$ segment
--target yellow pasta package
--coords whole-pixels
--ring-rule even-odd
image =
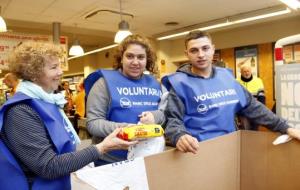
[[[163,135],[164,134],[164,130],[163,129],[160,125],[152,124],[145,124],[141,125],[134,125],[122,128],[122,130],[118,135],[119,138],[126,140],[130,140],[146,138],[158,137]]]

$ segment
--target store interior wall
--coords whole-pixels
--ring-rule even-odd
[[[258,56],[259,76],[263,81],[265,86],[266,102],[267,107],[271,109],[274,104],[274,89],[273,78],[274,74],[273,63],[273,48],[272,44],[281,38],[300,33],[300,17],[296,17],[294,18],[281,20],[244,27],[211,33],[212,38],[216,48],[221,50],[221,59],[226,63],[226,67],[231,68],[235,72],[235,63],[234,48],[243,46],[254,45],[258,45]],[[160,74],[163,76],[170,73],[175,72],[180,63],[187,61],[187,59],[184,54],[184,39],[177,39],[179,40],[163,41],[158,42],[158,64],[163,60],[166,62],[166,72]]]
[[[211,34],[213,41],[215,45],[216,49],[224,49],[250,45],[255,45],[259,44],[276,42],[279,39],[288,36],[300,33],[300,17],[294,17],[294,18],[275,21],[267,23],[261,23],[259,24],[236,28],[228,30],[224,30],[212,33]],[[167,73],[176,71],[177,65],[172,63],[181,62],[187,60],[184,54],[184,39],[179,39],[177,40],[173,40],[169,42],[165,41],[159,41],[158,48],[158,55],[159,59],[166,59],[166,62],[170,64],[168,70],[167,68]],[[170,44],[166,47],[165,43]],[[234,60],[234,55],[231,59]],[[232,63],[227,63],[230,65]],[[165,57],[163,56],[168,55]]]
[[[68,62],[69,66],[69,70],[64,72],[64,76],[68,76],[80,74],[84,75],[84,77],[86,77],[91,73],[96,70],[100,68],[112,68],[114,63],[114,57],[115,49],[108,49],[110,50],[103,51],[98,53],[92,54],[74,59],[69,60]]]
[[[211,33],[216,49],[221,49],[221,59],[225,62],[227,67],[231,68],[235,73],[235,67],[234,48],[249,45],[258,45],[259,71],[259,77],[261,77],[265,85],[266,101],[267,107],[272,108],[274,102],[273,77],[274,73],[273,66],[273,48],[272,44],[281,38],[299,33],[300,33],[300,16],[287,19],[241,27]],[[184,54],[184,40],[182,39],[156,41],[152,41],[157,52],[158,58],[157,63],[160,71],[159,76],[161,77],[170,73],[175,72],[180,63],[187,61],[187,59]],[[86,77],[90,73],[100,68],[112,68],[114,63],[114,56],[115,49],[111,49],[94,54],[91,54],[80,58],[69,60],[69,71],[64,72],[66,76],[81,73]]]

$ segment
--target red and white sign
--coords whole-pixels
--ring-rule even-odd
[[[27,41],[33,41],[48,42],[52,42],[53,40],[52,36],[50,35],[34,35],[30,34],[14,33],[0,33],[0,69],[3,70],[8,70],[8,59],[9,55],[16,46],[22,42]],[[61,44],[63,47],[64,51],[64,55],[63,64],[62,63],[63,70],[67,70],[68,69],[67,58],[68,54],[67,53],[68,46],[67,48],[67,37],[61,37]]]

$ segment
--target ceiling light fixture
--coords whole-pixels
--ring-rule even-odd
[[[69,55],[72,56],[79,56],[84,55],[84,51],[82,47],[80,45],[79,40],[75,37],[75,33],[73,36],[73,44],[70,49],[69,51]],[[75,26],[76,28],[76,23]]]
[[[289,13],[292,11],[288,8],[286,8],[286,9],[270,13],[260,15],[246,18],[237,20],[236,21],[232,21],[233,24],[237,24],[241,23],[248,22],[261,19],[277,16]]]
[[[120,14],[121,22],[119,24],[119,30],[116,34],[114,40],[115,43],[120,43],[123,39],[132,34],[129,30],[129,26],[128,21],[127,23],[124,19],[123,21],[122,5],[122,4],[121,0],[119,0],[120,6]]]
[[[7,28],[6,23],[5,21],[1,15],[1,8],[2,8],[0,5],[0,32],[7,32]]]
[[[72,56],[79,56],[84,54],[84,51],[82,47],[80,46],[78,38],[77,40],[76,38],[73,42],[73,44],[70,49],[69,51],[69,55]]]
[[[203,31],[204,31],[217,28],[228,26],[234,24],[227,19],[224,23],[221,23],[208,26],[197,29]]]
[[[247,13],[248,17],[242,18],[240,17],[244,15],[243,14],[231,16],[227,18],[225,22],[221,22],[216,24],[209,25],[204,27],[202,27],[195,29],[174,34],[161,37],[158,37],[157,40],[164,40],[173,38],[186,35],[190,32],[196,30],[204,31],[214,29],[228,26],[252,21],[267,18],[277,16],[289,13],[291,12],[291,10],[287,8],[282,9],[282,7],[280,10],[276,9],[276,11],[258,15],[254,16],[249,16]],[[241,18],[240,19],[236,19],[234,20],[235,17]],[[260,9],[259,12],[261,11]]]
[[[203,31],[217,28],[228,26],[234,24],[232,23],[227,20],[225,21],[227,22],[215,24],[204,27],[202,27],[194,30],[199,30]],[[173,38],[180,36],[187,35],[188,33],[192,31],[193,30],[188,30],[190,31],[186,31],[170,35],[162,37],[157,38],[157,40],[163,40]]]
[[[281,2],[285,4],[289,7],[295,10],[298,10],[296,9],[300,8],[300,1],[298,0],[280,0]]]
[[[115,44],[112,44],[112,45],[107,46],[93,50],[85,53],[81,55],[70,57],[67,59],[69,60],[77,58],[91,54],[96,53],[109,49],[113,48],[119,45]]]

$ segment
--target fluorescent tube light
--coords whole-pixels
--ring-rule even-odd
[[[224,22],[226,23],[222,23],[209,26],[205,27],[203,27],[196,30],[199,30],[204,31],[217,28],[228,26],[234,24],[232,22],[228,21]]]
[[[289,7],[295,10],[298,10],[296,9],[300,8],[300,1],[298,0],[280,0],[281,2],[285,4]]]
[[[116,44],[112,44],[114,45],[111,45],[100,48],[90,51],[78,56],[69,57],[68,60],[74,59],[77,58],[91,54],[103,51],[109,49],[113,48],[119,45]]]
[[[182,32],[170,35],[157,38],[157,40],[163,40],[172,38],[180,36],[186,35],[191,31],[184,31],[186,32]]]
[[[232,21],[233,24],[237,24],[241,23],[248,22],[261,19],[267,18],[275,16],[277,16],[289,13],[292,11],[288,8],[284,9],[286,10],[276,11],[278,12],[269,13],[261,15],[250,17],[244,19],[240,19],[235,21]]]
[[[232,24],[233,23],[226,21],[228,22],[222,23],[221,23],[213,25],[200,28],[194,30],[199,30],[203,31],[213,29],[227,26]],[[182,32],[166,36],[157,38],[157,40],[163,40],[172,38],[180,36],[186,35],[191,31],[184,31],[186,32]]]
[[[269,13],[257,15],[258,16],[252,16],[236,20],[231,21],[231,19],[235,17],[235,15],[228,17],[227,21],[222,23],[215,24],[200,28],[191,30],[169,35],[156,38],[158,40],[163,40],[172,38],[180,36],[186,35],[190,32],[195,30],[199,30],[204,31],[219,28],[228,26],[252,21],[262,19],[285,14],[289,13],[292,11],[288,8],[283,9],[285,10],[281,10]],[[236,15],[237,16],[241,17],[241,15]]]

